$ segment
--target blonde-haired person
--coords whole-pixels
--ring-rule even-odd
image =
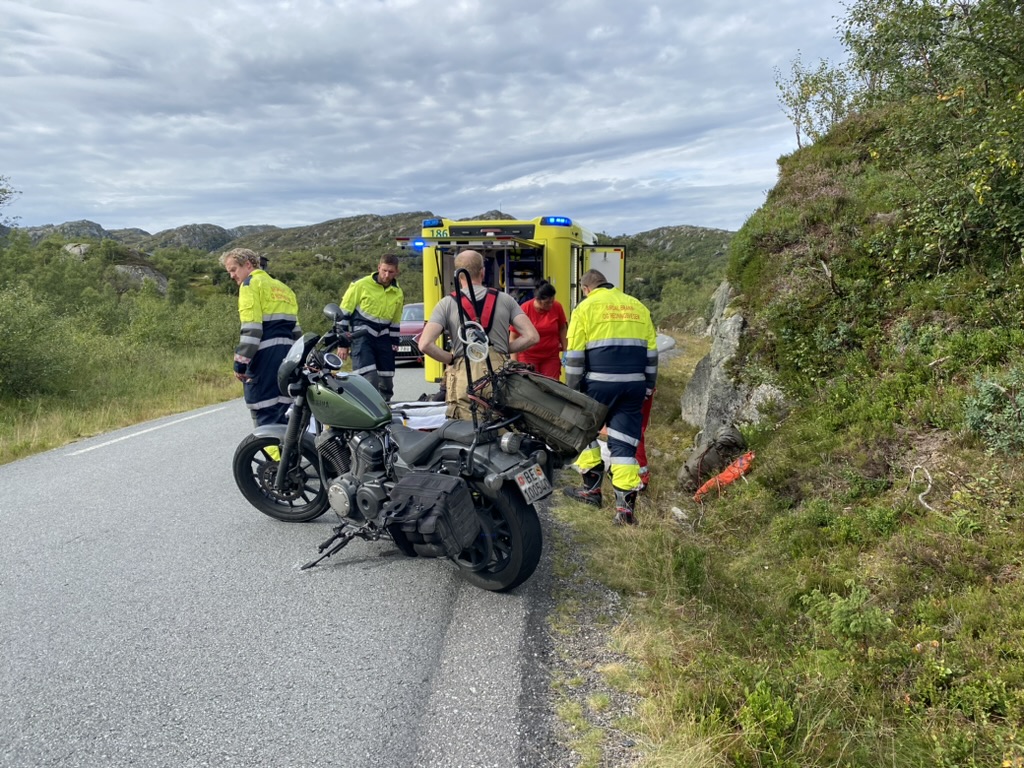
[[[509,359],[511,353],[521,352],[533,346],[539,339],[538,332],[517,302],[508,294],[483,286],[485,272],[483,255],[476,251],[468,250],[458,254],[454,261],[455,271],[466,270],[472,287],[475,306],[469,297],[471,287],[466,284],[464,275],[460,276],[460,290],[442,298],[434,308],[420,336],[420,349],[426,355],[446,365],[445,378],[447,413],[448,418],[471,419],[471,414],[467,397],[468,380],[466,374],[465,350],[459,332],[461,326],[460,303],[470,319],[481,324],[487,336],[491,365],[496,369]],[[470,364],[474,382],[487,372],[486,361]],[[447,335],[452,350],[442,349],[435,343],[443,333]],[[510,340],[510,328],[514,328],[517,336],[514,340]]]
[[[254,251],[244,248],[235,248],[220,256],[220,263],[239,287],[238,308],[241,326],[239,343],[235,350],[233,365],[234,375],[244,386],[243,395],[256,426],[284,422],[290,400],[279,392],[276,377],[278,367],[294,341],[302,336],[302,330],[298,322],[298,308],[294,292],[281,281],[271,277],[260,267],[262,257]]]

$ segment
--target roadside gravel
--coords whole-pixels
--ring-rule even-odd
[[[549,511],[544,515],[546,543],[555,565],[550,576],[550,605],[538,613],[538,625],[531,634],[542,640],[531,650],[543,674],[537,676],[547,686],[545,691],[526,691],[525,695],[535,697],[533,707],[543,701],[545,710],[542,743],[528,744],[525,765],[559,768],[627,768],[638,763],[642,755],[634,736],[623,732],[617,722],[623,717],[636,715],[639,699],[610,685],[602,672],[607,666],[630,667],[630,659],[612,649],[612,630],[621,621],[624,609],[620,596],[587,576],[584,555],[574,543],[568,526],[554,519]],[[574,713],[570,719],[558,714],[567,710]]]

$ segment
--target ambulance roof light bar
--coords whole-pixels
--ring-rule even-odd
[[[396,245],[400,248],[410,248],[420,253],[423,248],[429,245],[440,248],[481,248],[485,249],[504,248],[512,248],[518,246],[537,247],[537,244],[530,241],[522,240],[510,235],[496,235],[498,236],[471,239],[467,238],[425,238],[395,237]]]

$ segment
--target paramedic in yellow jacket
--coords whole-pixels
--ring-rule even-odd
[[[295,340],[303,336],[298,321],[298,309],[295,295],[290,288],[261,269],[261,257],[251,249],[235,248],[223,254],[219,261],[239,287],[238,305],[241,328],[239,343],[235,351],[233,367],[235,376],[244,383],[244,397],[256,426],[285,422],[290,399],[279,391],[277,383],[277,369]]]
[[[642,486],[636,454],[641,437],[642,409],[645,397],[655,388],[658,364],[656,331],[647,308],[637,299],[616,288],[598,270],[590,270],[581,277],[581,288],[586,298],[573,310],[569,324],[565,368],[566,384],[609,407],[606,422],[612,484],[615,492],[615,524],[634,524],[637,492]],[[582,475],[582,487],[563,489],[567,496],[595,506],[601,506],[604,469],[599,443],[595,441],[580,454],[574,466]]]
[[[344,360],[351,351],[353,372],[361,375],[376,387],[386,402],[390,400],[394,391],[395,353],[399,341],[400,324],[405,295],[396,280],[399,272],[398,256],[384,253],[380,260],[377,272],[352,282],[341,300],[342,323],[348,326],[352,334],[351,350],[340,348],[337,353]]]

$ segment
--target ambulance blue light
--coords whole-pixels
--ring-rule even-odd
[[[541,225],[556,226],[563,226],[567,227],[572,226],[572,221],[570,218],[561,216],[544,216],[541,221]]]
[[[411,241],[410,245],[413,250],[418,253],[421,253],[426,244],[426,241],[422,239],[415,239]]]
[[[422,227],[427,228],[440,227],[444,221],[440,218],[431,218],[429,219],[424,219],[422,222]]]

